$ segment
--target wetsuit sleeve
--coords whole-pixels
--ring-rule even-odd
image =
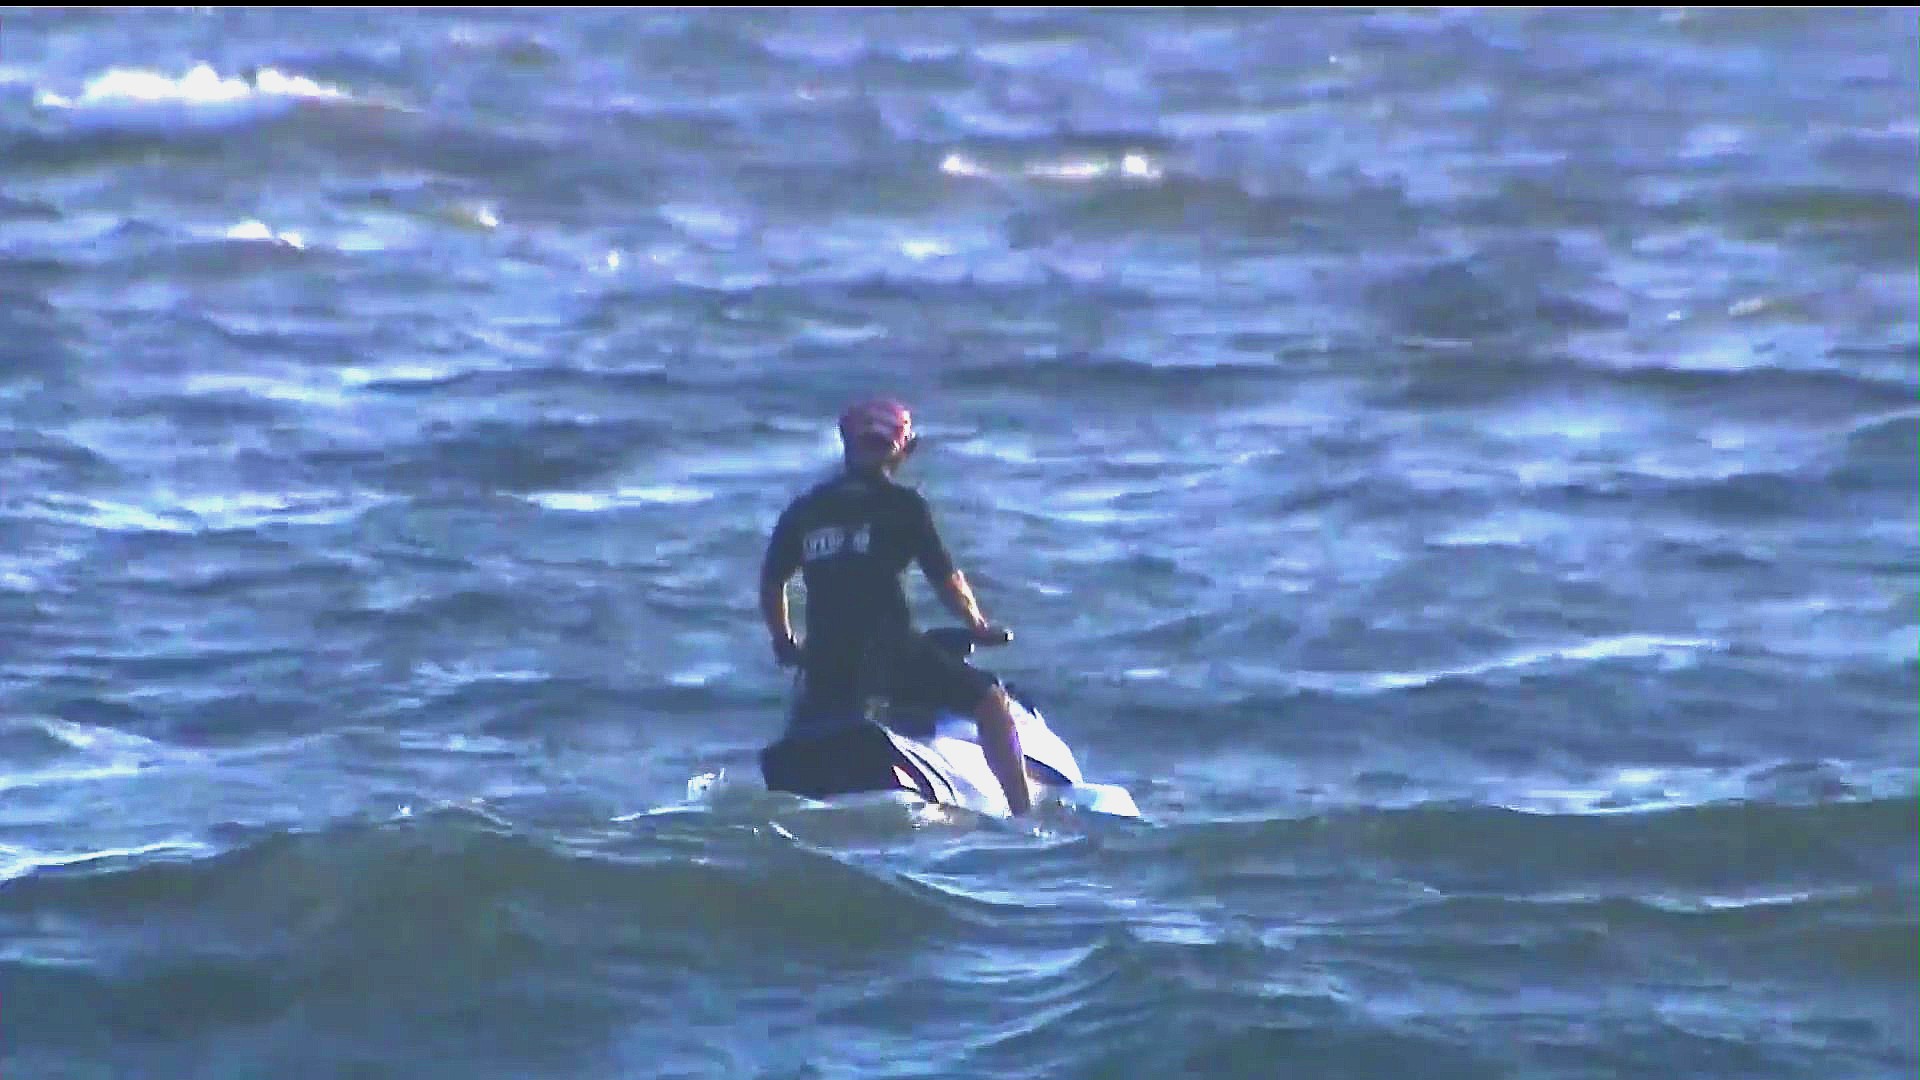
[[[761,575],[762,581],[785,581],[800,567],[802,560],[800,529],[794,509],[791,505],[780,516],[772,532],[763,560]]]
[[[913,555],[922,571],[930,581],[943,581],[954,573],[955,565],[936,527],[930,506],[924,497],[915,492],[911,495],[909,533],[911,538]]]

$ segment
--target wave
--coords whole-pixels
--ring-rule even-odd
[[[1218,866],[1195,881],[1202,890],[1226,884],[1239,867],[1257,867],[1274,858],[1301,868],[1359,861],[1447,892],[1591,893],[1661,891],[1703,896],[1828,889],[1839,883],[1912,889],[1917,872],[1910,852],[1920,831],[1920,797],[1906,796],[1792,805],[1731,801],[1622,814],[1548,813],[1473,805],[1425,805],[1395,810],[1358,809],[1309,819],[1277,819],[1178,826],[1170,838],[1146,837],[1140,846],[1196,866]],[[1910,849],[1905,862],[1886,862],[1888,850]]]
[[[270,491],[235,489],[220,493],[180,494],[170,501],[172,509],[189,517],[204,532],[247,532],[283,525],[332,524],[350,520],[379,501],[370,496],[320,489],[307,490],[285,489]]]
[[[42,122],[29,131],[15,133],[0,155],[12,171],[98,167],[145,160],[158,147],[193,156],[238,134],[318,111],[370,105],[341,89],[266,67],[240,76],[224,76],[203,63],[178,76],[139,68],[114,68],[89,80],[77,97],[43,89],[35,99]]]
[[[89,80],[76,98],[41,90],[35,101],[40,108],[66,114],[75,130],[145,132],[227,129],[286,114],[306,102],[347,102],[355,100],[344,90],[297,75],[288,75],[271,68],[254,69],[241,76],[222,76],[210,65],[200,64],[177,76],[140,68],[113,68]]]
[[[1551,240],[1492,244],[1468,257],[1416,265],[1386,276],[1365,290],[1365,301],[1387,325],[1418,340],[1454,343],[1485,349],[1522,334],[1576,330],[1615,330],[1628,325],[1622,300],[1601,285],[1589,256],[1570,245]]]
[[[275,836],[203,859],[151,859],[101,870],[83,865],[42,869],[0,888],[0,917],[15,923],[14,954],[29,953],[51,933],[21,924],[36,912],[55,910],[99,926],[106,955],[133,957],[176,944],[147,935],[146,927],[172,924],[177,931],[199,930],[207,947],[231,955],[285,961],[307,976],[322,976],[332,964],[353,964],[360,979],[456,983],[459,976],[444,965],[466,966],[493,952],[507,968],[545,947],[565,950],[584,933],[631,957],[669,957],[692,942],[745,959],[764,951],[873,955],[924,940],[967,936],[973,919],[956,902],[911,882],[859,870],[764,828],[712,829],[689,834],[678,822],[641,819],[597,841],[556,845],[513,834],[483,817],[460,811],[443,811],[386,823],[337,826],[311,833]]]
[[[1810,808],[1718,807],[1605,820],[1450,807],[1132,830],[1005,846],[957,835],[902,853],[896,816],[889,858],[798,841],[757,803],[743,813],[647,815],[566,837],[531,838],[485,816],[457,811],[264,837],[213,856],[157,850],[39,869],[0,886],[0,974],[18,1039],[12,1061],[81,1039],[102,1046],[145,1043],[174,1054],[351,1054],[320,1035],[350,1023],[367,1051],[427,1052],[472,1072],[620,1073],[667,1055],[696,1071],[749,1072],[796,1060],[855,1069],[911,1059],[937,1075],[1102,1076],[1129,1070],[1267,1076],[1276,1057],[1313,1056],[1318,1075],[1485,1076],[1507,1058],[1496,1028],[1452,1026],[1478,1009],[1459,992],[1479,980],[1503,985],[1524,969],[1535,1026],[1582,1018],[1568,1045],[1597,1061],[1648,1053],[1645,999],[1582,997],[1580,978],[1647,968],[1648,957],[1696,958],[1761,977],[1847,978],[1856,992],[1899,996],[1910,983],[1915,920],[1912,874],[1876,864],[1876,853],[1914,839],[1912,799]],[[774,1024],[767,1041],[714,1045],[671,1033],[726,1002]],[[1873,1027],[1836,1039],[1843,1057],[1885,1038]]]
[[[1454,668],[1429,671],[1366,673],[1347,675],[1300,671],[1292,679],[1303,688],[1328,692],[1365,694],[1415,689],[1454,679],[1472,680],[1484,676],[1546,665],[1594,663],[1622,659],[1657,659],[1670,667],[1695,652],[1724,650],[1727,644],[1706,638],[1673,638],[1642,634],[1627,634],[1595,638],[1559,646],[1531,649]]]
[[[1910,192],[1856,187],[1807,185],[1732,189],[1719,192],[1692,213],[1706,215],[1749,236],[1769,240],[1828,243],[1860,262],[1894,265],[1910,270],[1920,254],[1920,241],[1911,225],[1920,213],[1920,199]]]
[[[81,444],[50,432],[15,428],[0,433],[0,477],[10,481],[9,488],[14,491],[59,490],[110,482],[124,477],[122,471],[107,457]],[[8,507],[0,520],[12,520],[19,514],[15,507]]]
[[[1845,458],[1830,474],[1836,483],[1856,491],[1883,494],[1888,498],[1903,497],[1910,503],[1920,486],[1920,464],[1916,464],[1915,447],[1920,444],[1920,411],[1908,410],[1861,421],[1846,431]]]
[[[412,169],[445,178],[467,178],[491,191],[520,192],[533,199],[552,195],[559,175],[568,183],[631,184],[631,171],[612,169],[595,159],[582,166],[577,155],[555,155],[548,136],[464,119],[448,119],[396,101],[358,95],[338,87],[268,69],[227,77],[204,65],[178,77],[150,71],[117,69],[93,80],[78,98],[47,91],[40,95],[39,122],[0,144],[0,161],[21,174],[151,163],[156,156],[169,156],[196,168],[155,174],[189,200],[204,199],[213,172],[228,186],[254,183],[269,175],[305,186],[316,180]],[[429,219],[487,231],[498,225],[499,213],[492,206],[460,204],[428,213]],[[269,228],[268,232],[283,242],[298,231]]]
[[[648,818],[569,846],[532,841],[467,814],[444,812],[424,818],[271,838],[206,859],[151,858],[140,865],[50,867],[0,887],[0,985],[8,986],[16,1055],[82,1038],[100,1045],[157,1038],[177,1051],[272,1022],[297,1034],[309,1023],[428,1009],[402,1031],[378,1022],[359,1024],[365,1042],[418,1045],[441,1037],[440,1010],[507,1021],[522,1034],[508,1061],[538,1056],[536,1030],[576,1046],[618,1046],[614,1035],[675,1002],[698,1009],[702,994],[744,995],[763,1009],[785,1000],[804,1031],[850,1023],[872,1029],[868,1040],[812,1050],[828,1060],[902,1051],[890,1030],[913,1019],[914,1057],[962,1072],[992,1064],[995,1075],[1099,1069],[1119,1044],[1138,1043],[1141,1023],[1205,1028],[1206,1039],[1176,1041],[1174,1056],[1217,1064],[1243,1061],[1247,1037],[1206,1022],[1222,1008],[1250,1021],[1290,1000],[1322,1017],[1343,1013],[1311,979],[1280,999],[1254,990],[1252,967],[1237,975],[1207,968],[1257,959],[1238,944],[1178,946],[1120,928],[1061,921],[1046,910],[988,901],[807,847],[776,828]],[[1056,944],[1003,954],[1010,919]],[[944,1025],[955,995],[975,1004],[965,1025]],[[751,1059],[769,1054],[762,1046],[728,1050]],[[456,1060],[474,1052],[470,1042],[450,1049]],[[838,976],[862,970],[873,974],[849,984]],[[945,1003],[927,1005],[936,986]]]
[[[596,487],[614,474],[634,448],[659,443],[670,429],[664,420],[629,420],[581,421],[556,419],[517,423],[486,421],[468,424],[415,443],[395,445],[368,461],[367,480],[401,490],[466,490],[526,493]]]
[[[1007,388],[1046,393],[1130,399],[1141,393],[1157,393],[1163,405],[1224,406],[1245,404],[1249,395],[1273,389],[1293,380],[1290,372],[1278,365],[1245,363],[1163,364],[1109,355],[1071,355],[1013,362],[995,361],[958,368],[947,377],[951,383],[966,387]]]

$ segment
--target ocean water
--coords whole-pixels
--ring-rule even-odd
[[[1920,1068],[1920,228],[1920,23],[1914,10],[838,10],[192,10],[0,10],[0,1077],[1912,1078]],[[910,467],[988,611],[1019,638],[982,661],[1033,691],[1094,778],[1131,788],[1142,823],[1050,812],[1016,823],[874,801],[824,806],[764,791],[755,764],[788,694],[754,612],[754,573],[773,516],[832,460],[837,409],[874,390],[909,400],[927,441]]]

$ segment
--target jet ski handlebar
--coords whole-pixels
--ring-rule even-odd
[[[977,646],[999,646],[1007,644],[1012,640],[1012,632],[1003,628],[995,627],[983,635],[974,633],[971,629],[964,627],[938,627],[924,631],[924,637],[944,651],[963,659],[971,655]]]

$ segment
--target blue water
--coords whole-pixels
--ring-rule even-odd
[[[0,11],[0,1077],[30,1077],[1912,1077],[1920,1066],[1920,588],[1920,18],[1911,10],[1333,11],[378,11]],[[1095,779],[1128,785],[1148,818],[1138,825],[1053,812],[1016,824],[890,804],[816,805],[762,790],[753,756],[776,733],[787,690],[754,612],[754,572],[773,516],[833,459],[837,409],[874,390],[909,400],[927,440],[911,467],[988,613],[1019,637],[984,661],[1035,693]]]

